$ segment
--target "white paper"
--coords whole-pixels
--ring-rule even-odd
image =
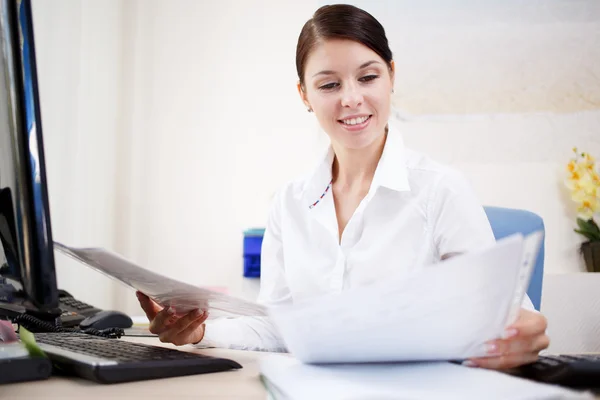
[[[276,400],[286,399],[295,400],[314,399],[359,400],[409,399],[413,400],[430,399],[463,400],[472,399],[501,400],[594,399],[593,394],[564,389],[557,386],[542,384],[490,370],[471,368],[444,362],[369,364],[331,365],[311,365],[303,364],[296,359],[283,355],[270,355],[260,360],[260,370],[268,389]]]
[[[54,241],[55,249],[82,262],[90,267],[135,289],[147,295],[161,305],[174,307],[176,311],[182,313],[197,309],[209,310],[211,318],[222,316],[266,316],[266,310],[263,306],[241,299],[178,281],[145,269],[136,265],[130,261],[117,254],[101,248],[72,248]]]
[[[519,269],[519,273],[515,287],[515,291],[512,304],[505,323],[505,327],[514,323],[517,319],[533,273],[539,254],[544,235],[544,231],[536,231],[524,237],[521,261],[521,265]]]
[[[485,342],[502,336],[515,296],[529,284],[529,276],[521,272],[524,243],[522,235],[518,234],[499,241],[489,249],[457,256],[433,265],[419,269],[409,276],[398,276],[367,286],[345,291],[338,295],[330,295],[295,304],[271,308],[269,312],[289,351],[297,358],[306,363],[387,362],[425,360],[457,360],[485,356]]]

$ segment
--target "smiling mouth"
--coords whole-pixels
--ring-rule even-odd
[[[365,116],[356,118],[352,118],[340,120],[337,121],[341,123],[342,124],[348,126],[353,126],[360,125],[368,121],[372,116],[373,115],[367,115],[369,116]]]

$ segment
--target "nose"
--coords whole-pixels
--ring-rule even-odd
[[[363,102],[363,96],[359,88],[355,85],[346,85],[342,93],[341,103],[343,107],[354,108],[358,108]]]

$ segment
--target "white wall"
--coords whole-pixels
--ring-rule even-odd
[[[120,0],[87,1],[66,0],[53,2],[33,1],[33,10],[43,131],[54,240],[77,246],[91,245],[115,248],[115,233],[119,228],[116,211],[121,205],[115,202],[115,179],[119,172],[116,156],[122,129],[120,121],[121,97],[121,71],[122,13]],[[57,276],[59,285],[78,297],[104,308],[114,308],[114,285],[109,279],[57,253]]]
[[[139,1],[37,1],[34,5],[52,211],[56,239],[78,245],[101,245],[119,252],[148,268],[194,284],[225,287],[237,295],[255,284],[242,279],[242,231],[247,227],[263,225],[271,195],[281,184],[311,165],[324,141],[311,114],[307,114],[296,93],[295,47],[300,28],[320,3],[316,1]],[[593,1],[532,3],[521,13],[513,1],[494,5],[488,14],[485,7],[466,13],[463,2],[439,3],[390,2],[360,2],[387,26],[398,66],[397,107],[408,120],[403,124],[408,144],[465,171],[486,204],[532,209],[544,216],[547,228],[547,269],[550,273],[581,270],[577,248],[579,238],[571,231],[573,216],[560,191],[559,172],[574,145],[600,156],[600,121],[597,58],[600,14]],[[90,274],[62,259],[58,280],[87,300],[125,310],[137,310],[134,295],[102,280],[90,285]]]
[[[140,54],[133,73],[141,90],[133,90],[132,100],[140,112],[132,118],[133,155],[143,169],[137,176],[131,211],[134,223],[124,252],[149,268],[198,285],[223,287],[239,295],[242,291],[242,231],[250,226],[263,225],[272,193],[287,179],[301,171],[319,138],[295,91],[294,46],[299,26],[311,13],[314,6],[274,1],[246,2],[148,1],[136,3],[127,19],[136,20],[137,29],[128,40]]]

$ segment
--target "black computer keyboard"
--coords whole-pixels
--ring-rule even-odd
[[[577,388],[600,389],[600,354],[579,354],[577,355],[556,355],[540,356],[539,360],[534,363],[517,368],[516,374],[523,377],[537,381],[569,387]]]
[[[171,377],[223,371],[242,368],[239,364],[232,360],[214,357],[155,346],[128,342],[120,339],[112,339],[80,333],[34,333],[36,340],[52,361],[55,371],[69,375],[76,375],[80,377],[102,383],[114,383]]]

